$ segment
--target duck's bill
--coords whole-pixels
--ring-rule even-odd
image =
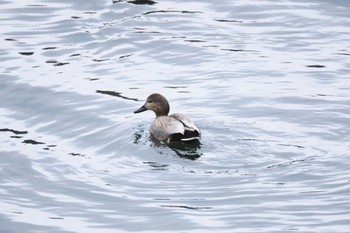
[[[138,113],[148,110],[145,106],[143,106],[135,111],[134,112],[135,114]]]

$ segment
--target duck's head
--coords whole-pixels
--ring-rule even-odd
[[[156,93],[152,94],[147,98],[147,99],[144,105],[134,112],[135,113],[139,113],[147,110],[151,110],[155,113],[157,117],[161,116],[165,116],[168,115],[170,109],[169,104],[165,97],[160,94]]]

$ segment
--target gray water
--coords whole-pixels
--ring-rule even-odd
[[[350,232],[350,1],[331,1],[182,1],[176,0],[96,1],[74,0],[0,1],[0,233],[35,232],[264,232]],[[195,150],[177,149],[155,142],[147,129],[155,116],[150,112],[134,115],[133,111],[140,107],[147,96],[157,91],[168,98],[172,111],[188,114],[202,130],[201,146]]]

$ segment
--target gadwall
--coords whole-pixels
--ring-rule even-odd
[[[160,141],[165,141],[169,143],[178,141],[185,142],[192,142],[200,140],[200,131],[196,125],[186,116],[182,114],[176,113],[168,115],[170,108],[169,104],[165,97],[157,93],[155,93],[150,95],[147,99],[145,104],[140,108],[133,113],[139,113],[148,110],[152,110],[156,114],[156,118],[151,125],[150,130],[151,134]]]

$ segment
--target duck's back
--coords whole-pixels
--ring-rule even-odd
[[[157,117],[152,124],[150,130],[152,134],[156,138],[161,141],[167,140],[168,142],[173,141],[181,141],[185,142],[188,141],[199,140],[200,136],[200,132],[197,126],[189,118],[182,114],[175,113],[168,116]]]
[[[181,122],[185,127],[186,130],[186,128],[191,131],[197,131],[200,136],[200,131],[196,124],[189,118],[186,115],[178,113],[174,113],[170,115],[169,116],[174,118]]]
[[[183,134],[177,134],[172,136],[172,139],[176,141],[181,141],[185,142],[188,141],[192,141],[199,140],[201,134],[199,129],[195,123],[189,118],[186,115],[178,113],[175,113],[170,115],[170,117],[172,117],[181,122],[184,128],[184,130]]]
[[[160,116],[155,119],[151,125],[150,130],[153,136],[159,140],[162,141],[167,140],[171,135],[176,134],[184,134],[185,129],[183,125],[180,121],[175,118],[168,116]]]

